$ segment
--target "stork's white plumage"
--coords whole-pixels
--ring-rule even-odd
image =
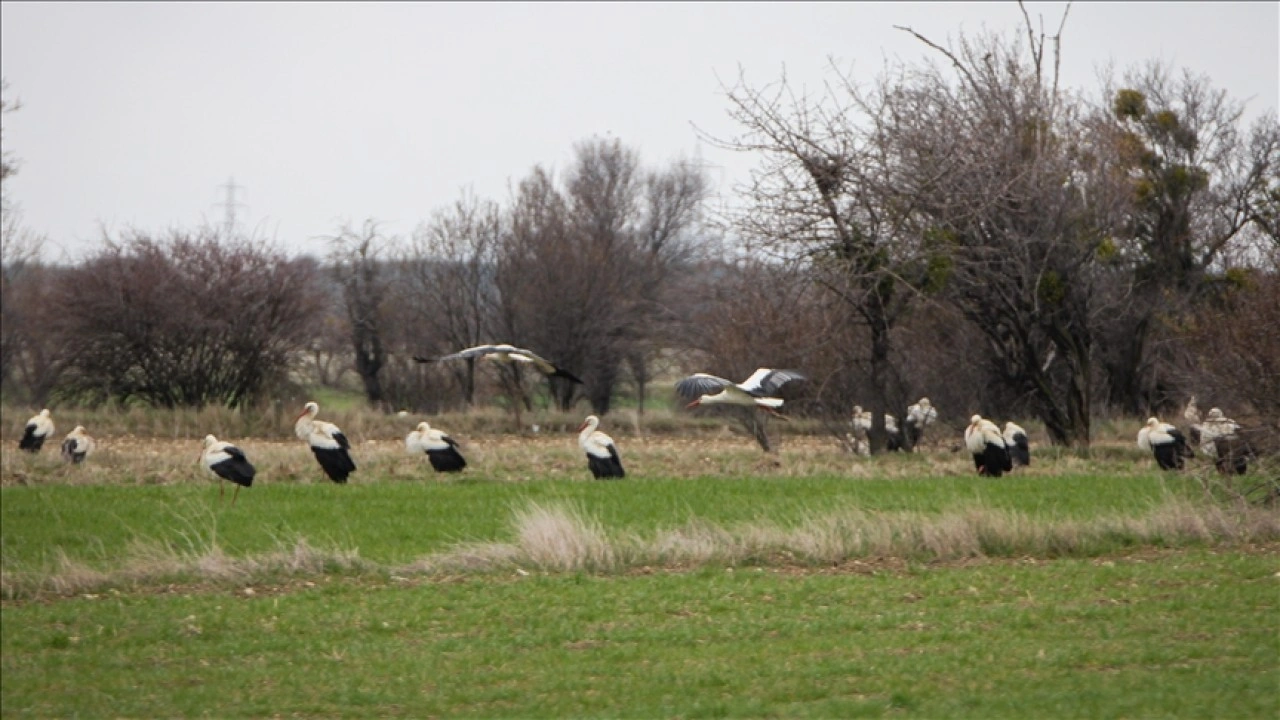
[[[19,442],[19,448],[27,452],[38,453],[46,440],[53,434],[55,428],[49,409],[42,409],[39,413],[28,420],[25,426],[23,435]]]
[[[251,487],[257,471],[239,448],[228,442],[218,440],[214,435],[210,434],[203,439],[202,461],[206,468],[216,476],[234,483],[236,487],[231,503],[234,507],[240,487]],[[225,486],[219,482],[220,498],[224,496]]]
[[[1189,424],[1197,424],[1201,422],[1201,418],[1200,413],[1196,404],[1196,396],[1192,394],[1184,410],[1183,415]]]
[[[334,482],[341,484],[346,483],[349,475],[355,471],[356,467],[349,454],[350,442],[337,426],[329,422],[314,420],[319,410],[318,403],[308,402],[295,421],[295,434],[308,445],[327,476]]]
[[[855,428],[864,432],[870,430],[872,426],[873,416],[870,411],[864,411],[861,406],[855,405],[854,408],[852,421]],[[884,416],[886,431],[891,435],[896,435],[899,429],[896,417],[894,415],[886,413]]]
[[[447,434],[432,427],[425,421],[419,423],[415,430],[409,433],[405,439],[406,450],[413,454],[425,454],[433,468],[439,472],[452,472],[461,471],[467,464],[461,453],[457,442]]]
[[[927,397],[923,397],[916,403],[909,406],[904,425],[906,435],[913,450],[920,444],[923,439],[926,428],[936,423],[937,419],[937,411]]]
[[[1002,433],[1013,465],[1030,466],[1029,440],[1026,431],[1021,427],[1011,421],[1007,421]]]
[[[80,464],[96,447],[96,440],[87,434],[83,426],[76,426],[65,438],[61,447],[61,454],[64,460],[73,464]]]
[[[1185,466],[1184,458],[1193,457],[1184,436],[1175,426],[1162,422],[1155,417],[1150,417],[1143,428],[1138,431],[1138,447],[1152,452],[1160,468],[1167,470],[1180,470]]]
[[[971,423],[966,429],[964,435],[966,447],[974,457],[975,465],[980,475],[995,477],[1000,477],[1002,473],[1012,470],[1012,464],[1004,437],[1000,429],[994,423],[976,414],[971,417]]]
[[[807,379],[795,370],[777,370],[766,368],[759,368],[742,383],[735,383],[724,378],[704,373],[696,373],[677,382],[674,388],[679,395],[690,401],[686,407],[691,408],[703,405],[724,404],[760,408],[775,414],[784,403],[783,399],[772,396],[791,381],[801,381]]]
[[[855,405],[852,414],[852,424],[854,429],[855,447],[858,453],[864,455],[870,455],[870,447],[868,434],[872,427],[873,415],[871,411],[863,410],[860,405]],[[899,431],[897,418],[891,414],[885,413],[884,418],[887,437],[886,448],[890,451],[898,451],[902,449],[902,436]]]
[[[1190,425],[1189,430],[1190,440],[1193,445],[1199,445],[1204,453],[1212,456],[1216,454],[1215,442],[1218,438],[1231,436],[1237,432],[1241,426],[1233,420],[1226,417],[1221,409],[1215,407],[1210,409],[1201,423]]]
[[[590,414],[579,427],[578,443],[587,456],[589,468],[595,478],[624,478],[625,474],[615,443],[611,437],[598,430],[599,418]]]
[[[548,377],[560,377],[577,384],[583,384],[581,380],[574,375],[560,368],[529,350],[506,344],[490,344],[469,348],[434,359],[434,363],[457,359],[483,358],[508,364],[514,363],[529,364]],[[432,359],[415,355],[414,360],[420,363],[431,363]]]

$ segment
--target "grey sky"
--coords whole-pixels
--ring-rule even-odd
[[[870,82],[889,58],[918,63],[937,55],[892,25],[907,25],[939,42],[960,32],[1022,30],[1017,3],[462,3],[2,3],[0,65],[9,86],[5,99],[22,101],[23,109],[4,118],[4,144],[22,163],[9,188],[29,227],[50,236],[49,259],[78,257],[98,244],[100,230],[189,228],[223,219],[221,188],[231,176],[241,187],[240,225],[298,252],[320,252],[341,221],[380,220],[386,233],[404,235],[470,186],[478,196],[506,202],[509,186],[538,163],[560,170],[576,142],[594,135],[618,137],[653,165],[698,153],[724,196],[755,161],[699,144],[692,124],[722,138],[735,132],[717,77],[731,83],[740,68],[754,86],[776,80],[784,65],[790,81],[818,87],[833,57]],[[1094,92],[1099,70],[1111,63],[1119,72],[1153,59],[1206,76],[1245,106],[1250,120],[1280,105],[1280,3],[1085,3],[1072,5],[1063,36],[1063,78],[1066,85]],[[1052,33],[1066,3],[1032,3],[1026,7]]]

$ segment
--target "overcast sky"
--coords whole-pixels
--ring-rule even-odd
[[[906,25],[940,42],[961,32],[1022,32],[1017,3],[291,3],[2,3],[0,55],[7,101],[21,100],[22,109],[4,116],[3,147],[21,162],[8,190],[30,228],[48,235],[47,259],[77,258],[98,245],[102,230],[192,228],[224,219],[225,183],[235,178],[240,226],[296,252],[325,252],[322,236],[333,234],[341,222],[377,218],[387,233],[404,235],[468,187],[481,197],[506,203],[509,187],[537,164],[563,170],[575,142],[594,136],[618,137],[652,167],[695,154],[711,167],[718,192],[727,197],[755,160],[700,144],[694,125],[719,138],[735,133],[720,86],[742,71],[753,86],[777,79],[785,65],[790,82],[817,87],[829,71],[828,57],[851,66],[859,80],[874,80],[888,59],[919,63],[938,55],[892,25]],[[1095,92],[1102,68],[1129,69],[1154,59],[1207,76],[1255,117],[1280,105],[1280,3],[1084,3],[1072,5],[1063,34],[1063,80],[1069,86]],[[1031,3],[1027,10],[1053,33],[1066,3]]]

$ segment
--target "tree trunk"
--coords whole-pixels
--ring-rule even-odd
[[[888,445],[888,435],[885,419],[887,407],[886,377],[889,360],[890,341],[887,329],[883,323],[873,322],[870,324],[871,334],[871,347],[870,370],[871,387],[870,408],[872,415],[872,423],[868,435],[869,450],[872,455],[885,451]]]

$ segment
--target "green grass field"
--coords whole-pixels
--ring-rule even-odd
[[[471,465],[461,477],[438,477],[389,438],[357,441],[359,471],[347,487],[320,480],[306,449],[287,443],[243,441],[261,473],[233,508],[195,464],[197,440],[117,439],[82,469],[6,451],[0,490],[0,713],[5,717],[750,717],[1273,718],[1280,708],[1280,511],[1209,498],[1203,473],[1162,474],[1119,445],[1088,458],[1043,451],[1034,466],[1002,479],[977,478],[964,455],[945,452],[855,460],[818,439],[786,438],[777,456],[766,458],[741,437],[702,438],[694,443],[616,433],[630,476],[621,482],[593,482],[569,435],[519,439],[479,436],[465,440]]]

